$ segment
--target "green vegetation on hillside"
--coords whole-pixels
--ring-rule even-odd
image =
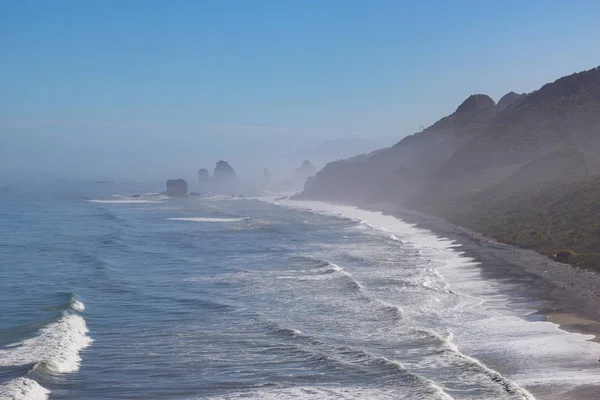
[[[448,220],[463,225],[504,242],[526,248],[530,248],[552,257],[558,254],[557,260],[579,266],[600,271],[600,177],[581,183],[576,183],[540,189],[537,193],[519,193],[489,206],[480,205],[470,210],[464,208],[446,212]]]

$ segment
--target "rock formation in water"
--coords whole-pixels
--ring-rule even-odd
[[[297,191],[302,190],[308,178],[316,175],[317,171],[313,164],[309,161],[305,160],[299,168],[295,170],[291,178],[287,180],[276,185],[275,190],[284,191]]]
[[[566,249],[578,254],[576,264],[600,270],[600,209],[594,205],[600,204],[600,79],[600,67],[558,79],[529,94],[508,93],[496,104],[487,95],[474,95],[465,100],[453,114],[443,118],[427,129],[403,139],[392,147],[360,157],[329,163],[306,186],[300,197],[349,202],[393,203],[434,214],[506,242],[535,249],[550,256]]]
[[[237,176],[233,168],[226,161],[220,160],[216,164],[213,175],[213,181],[220,183],[228,183],[237,182]]]
[[[173,180],[167,180],[166,185],[167,189],[165,193],[169,196],[183,196],[187,195],[188,186],[187,182],[183,179],[175,179]]]
[[[295,171],[295,175],[300,175],[304,176],[305,175],[310,176],[314,176],[315,175],[317,171],[313,164],[308,160],[305,160],[299,168]]]
[[[207,169],[206,169],[203,168],[198,170],[198,183],[203,184],[207,183],[211,181],[211,178],[209,173]]]

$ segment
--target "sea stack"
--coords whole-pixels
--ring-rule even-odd
[[[216,164],[213,175],[213,181],[220,183],[229,183],[237,181],[237,176],[233,168],[226,161],[220,160]]]
[[[295,175],[298,176],[304,177],[305,181],[306,177],[315,176],[317,172],[316,168],[314,166],[309,160],[305,160],[300,167],[296,170]]]
[[[305,160],[299,168],[295,170],[291,178],[276,185],[275,190],[284,191],[291,191],[302,190],[308,178],[316,176],[317,171],[313,164],[309,161]]]
[[[173,180],[167,180],[166,185],[167,189],[165,193],[169,196],[183,196],[187,195],[188,187],[187,182],[183,179],[175,179]]]
[[[211,178],[209,173],[207,169],[203,168],[202,168],[198,170],[198,183],[202,184],[207,183],[211,181]]]

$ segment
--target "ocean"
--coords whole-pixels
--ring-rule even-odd
[[[158,194],[163,185],[81,182],[30,183],[16,182],[0,185],[0,399],[521,399],[533,399],[540,388],[558,393],[576,386],[600,384],[600,345],[586,335],[565,332],[536,313],[535,303],[526,293],[509,295],[511,282],[484,279],[476,260],[464,256],[458,244],[390,216],[347,206],[280,200],[274,195],[254,198],[202,197],[167,198]]]

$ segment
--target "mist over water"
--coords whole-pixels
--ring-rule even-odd
[[[69,183],[53,187],[3,186],[0,196],[3,223],[0,229],[2,246],[0,344],[0,398],[23,399],[217,398],[478,399],[532,399],[539,388],[552,388],[557,394],[576,385],[600,384],[597,362],[600,346],[584,335],[568,333],[534,316],[535,307],[524,294],[520,300],[506,297],[507,283],[482,280],[475,260],[464,257],[454,243],[380,213],[315,202],[276,201],[268,197],[252,199],[202,198],[171,198],[150,194],[131,200],[129,193],[158,193],[157,187]]]

